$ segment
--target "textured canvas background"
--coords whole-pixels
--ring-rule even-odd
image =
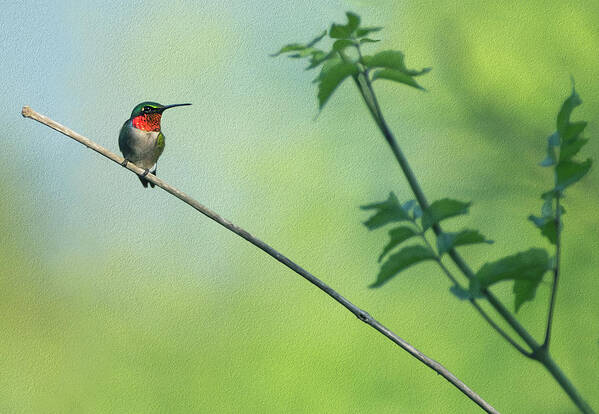
[[[450,296],[448,282],[432,264],[412,268],[378,291],[367,289],[377,273],[376,257],[386,238],[385,231],[367,233],[358,205],[385,198],[390,190],[409,198],[406,184],[351,83],[342,86],[318,118],[312,78],[297,61],[267,57],[285,42],[306,40],[350,9],[362,15],[364,23],[384,26],[383,41],[372,49],[403,49],[410,67],[433,66],[433,71],[421,80],[428,93],[384,83],[376,85],[385,112],[430,199],[447,196],[474,201],[471,216],[454,225],[476,227],[497,243],[463,251],[473,266],[533,246],[549,247],[525,217],[540,208],[539,194],[551,183],[548,171],[538,167],[560,103],[569,94],[571,74],[585,103],[574,118],[589,120],[587,154],[598,158],[599,85],[597,78],[599,4],[595,1],[401,1],[271,1],[206,0],[199,2],[76,2],[15,1],[2,4],[0,39],[2,52],[0,110],[2,133],[0,198],[0,413],[184,412],[292,412],[463,413],[480,411],[449,384],[362,324],[320,292],[270,258],[161,191],[144,190],[135,177],[62,136],[18,115],[25,104],[116,151],[118,130],[135,104],[146,99],[165,103],[192,102],[195,106],[169,111],[162,120],[167,145],[159,167],[159,175],[298,261],[453,372],[504,413],[571,413],[575,408],[540,365],[522,358],[489,329],[472,308]],[[563,269],[554,330],[553,356],[594,407],[599,410],[599,247],[597,217],[599,175],[595,171],[569,193],[566,205]],[[549,284],[543,284],[535,303],[525,305],[517,316],[538,338],[542,334]],[[506,303],[513,307],[509,284],[494,289]]]

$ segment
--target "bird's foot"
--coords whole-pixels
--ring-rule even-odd
[[[141,177],[146,177],[148,174],[149,173],[149,169],[145,169],[143,173],[142,172]]]
[[[126,160],[125,158],[121,164],[123,167],[127,167],[128,162],[127,158]]]

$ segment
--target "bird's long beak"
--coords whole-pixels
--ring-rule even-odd
[[[175,104],[163,106],[162,108],[159,108],[161,114],[164,110],[165,110],[170,108],[182,106],[188,106],[192,104],[190,103],[184,103],[182,104]]]

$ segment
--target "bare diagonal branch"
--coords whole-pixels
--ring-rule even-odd
[[[417,349],[380,323],[366,312],[352,303],[328,285],[264,242],[253,236],[245,230],[227,220],[181,191],[162,180],[152,174],[146,174],[145,179],[178,198],[198,211],[239,236],[243,238],[283,264],[326,293],[365,323],[369,325],[407,352],[443,377],[484,410],[489,413],[499,413],[494,408],[441,364],[425,355]],[[145,170],[136,166],[130,162],[123,166],[123,158],[79,134],[45,116],[36,112],[26,105],[22,110],[23,116],[37,121],[73,139],[135,173],[139,175],[143,174]]]

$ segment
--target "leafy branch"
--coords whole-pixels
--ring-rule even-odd
[[[130,162],[123,165],[123,158],[83,136],[47,117],[36,112],[26,105],[22,110],[22,115],[41,123],[71,138],[138,175],[144,174],[145,179],[184,202],[196,210],[257,247],[320,289],[352,313],[361,321],[370,326],[414,357],[443,377],[484,410],[489,413],[499,413],[493,407],[440,363],[430,358],[386,327],[368,313],[355,305],[334,289],[266,243],[250,234],[249,232],[225,219],[196,200],[152,174],[147,174],[145,170]]]
[[[508,343],[525,356],[538,361],[547,369],[582,412],[589,413],[593,411],[548,353],[559,274],[562,224],[561,217],[565,212],[560,203],[564,190],[588,174],[592,163],[590,159],[580,162],[571,160],[589,140],[580,137],[587,122],[570,122],[570,114],[581,102],[575,91],[564,103],[557,117],[557,131],[548,138],[547,158],[540,165],[554,168],[555,186],[541,196],[544,201],[541,217],[531,216],[530,219],[556,247],[555,257],[551,258],[544,249],[534,248],[487,263],[475,273],[457,251],[457,247],[490,242],[477,231],[466,229],[456,232],[445,232],[440,225],[442,221],[468,213],[471,204],[447,198],[429,203],[417,179],[383,115],[373,87],[375,81],[383,79],[423,90],[415,78],[428,73],[431,69],[413,70],[406,68],[403,52],[393,50],[382,51],[374,55],[363,55],[361,46],[379,41],[367,36],[380,31],[381,27],[362,27],[359,15],[347,12],[347,24],[333,24],[328,31],[332,46],[329,51],[315,48],[326,36],[326,31],[307,44],[293,44],[285,46],[273,56],[287,54],[293,58],[308,58],[310,62],[306,70],[322,67],[314,82],[318,85],[318,103],[321,110],[341,83],[351,76],[374,120],[391,149],[416,199],[402,205],[392,192],[387,200],[363,206],[362,209],[376,211],[364,224],[371,230],[396,222],[408,222],[389,231],[390,240],[379,257],[379,262],[386,258],[372,287],[380,287],[409,267],[425,261],[436,261],[453,284],[450,291],[459,298],[468,300],[481,315]],[[525,302],[534,300],[537,288],[546,273],[553,271],[553,281],[544,342],[540,345],[489,289],[494,284],[505,281],[513,281],[516,313]],[[499,327],[477,303],[480,299],[487,300],[497,313],[515,332],[530,350],[526,349]],[[440,259],[445,255],[449,257],[468,281],[468,288],[463,288]],[[403,243],[419,236],[421,243],[404,247],[395,253],[389,254]],[[424,234],[430,229],[436,238],[436,253]]]
[[[543,203],[540,217],[532,215],[528,217],[555,248],[555,256],[552,264],[553,276],[553,281],[548,313],[545,337],[542,347],[546,351],[549,347],[554,310],[560,271],[562,217],[566,210],[560,205],[566,188],[576,183],[589,173],[592,163],[591,158],[581,162],[572,160],[589,140],[581,136],[587,125],[586,121],[571,122],[570,118],[574,109],[583,103],[573,86],[572,94],[565,101],[557,116],[557,131],[547,138],[547,155],[540,165],[553,168],[554,184],[552,189],[542,194]]]

